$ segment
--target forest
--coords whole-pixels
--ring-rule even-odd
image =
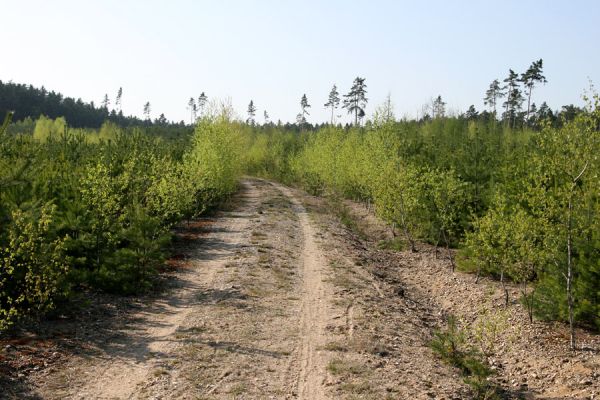
[[[585,99],[585,108],[567,106],[554,113],[545,103],[538,109],[531,101],[531,90],[544,80],[539,59],[521,77],[511,70],[503,85],[495,79],[484,95],[490,109],[479,113],[472,107],[464,114],[448,116],[441,95],[434,99],[418,120],[396,119],[390,97],[366,120],[366,79],[358,77],[342,101],[334,85],[324,106],[332,111],[330,123],[312,126],[307,120],[310,104],[303,94],[296,124],[272,124],[265,110],[265,124],[256,123],[256,107],[251,100],[245,122],[225,107],[199,112],[192,97],[188,103],[193,125],[120,124],[105,111],[77,102],[76,114],[87,108],[91,118],[71,124],[70,113],[60,108],[31,120],[40,109],[19,110],[19,103],[10,103],[16,114],[8,113],[0,132],[0,329],[7,329],[18,319],[39,317],[62,305],[73,293],[92,289],[124,294],[138,293],[150,290],[169,249],[172,226],[207,212],[236,191],[238,178],[244,174],[264,177],[302,188],[315,195],[350,199],[367,204],[385,221],[406,249],[417,251],[417,242],[432,243],[454,268],[473,273],[474,281],[484,275],[520,285],[521,300],[531,319],[562,321],[571,327],[570,345],[576,347],[575,326],[600,330],[600,98],[592,92]],[[53,104],[54,95],[11,84],[2,87],[36,94]],[[343,126],[334,120],[341,102],[354,122]]]
[[[21,132],[33,126],[33,121],[41,115],[54,119],[61,117],[68,119],[70,127],[79,128],[100,128],[105,121],[111,121],[123,127],[138,126],[161,126],[163,131],[165,126],[172,128],[176,126],[184,126],[183,122],[177,123],[169,122],[163,113],[154,120],[150,119],[151,104],[147,102],[140,108],[144,110],[144,120],[134,116],[125,116],[122,109],[123,89],[119,88],[114,100],[114,106],[111,108],[111,101],[107,93],[99,105],[92,102],[84,102],[81,98],[75,99],[56,92],[52,90],[48,91],[45,87],[37,88],[32,85],[13,83],[12,81],[4,82],[0,80],[0,115],[5,115],[9,112],[13,112],[13,120],[22,122],[19,131]]]

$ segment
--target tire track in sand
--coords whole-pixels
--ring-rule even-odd
[[[302,297],[300,313],[300,341],[293,362],[298,364],[296,382],[298,399],[317,400],[328,399],[325,392],[326,366],[327,360],[323,348],[327,341],[325,329],[328,319],[327,310],[330,294],[324,286],[323,278],[326,261],[316,242],[314,229],[311,224],[306,210],[287,187],[272,183],[276,188],[289,198],[293,205],[294,211],[298,216],[302,230],[303,240],[302,259]]]

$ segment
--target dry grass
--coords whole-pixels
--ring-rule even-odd
[[[361,375],[367,373],[369,370],[365,366],[354,361],[341,359],[342,358],[333,358],[327,366],[327,370],[333,375],[346,375],[344,376],[353,375]]]

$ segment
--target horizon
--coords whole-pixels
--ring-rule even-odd
[[[524,4],[513,1],[502,4],[503,9],[465,1],[455,5],[434,1],[426,5],[380,1],[357,12],[340,1],[323,4],[311,1],[299,10],[290,2],[272,3],[265,1],[249,4],[239,1],[218,4],[181,0],[168,7],[152,2],[133,1],[123,5],[114,0],[100,4],[83,4],[70,0],[47,3],[38,0],[6,4],[4,8],[12,17],[0,26],[0,34],[11,39],[5,43],[5,54],[14,55],[0,65],[0,80],[46,88],[99,106],[105,94],[109,96],[112,109],[118,88],[123,87],[123,114],[142,117],[144,103],[151,102],[153,120],[163,113],[171,121],[189,121],[187,101],[205,92],[210,100],[231,98],[235,113],[244,120],[248,103],[252,100],[257,108],[257,122],[263,122],[263,110],[268,111],[271,121],[294,122],[302,95],[306,94],[311,108],[308,123],[328,122],[330,112],[323,107],[333,83],[343,96],[357,76],[366,78],[368,104],[366,109],[367,119],[390,94],[396,117],[418,117],[424,104],[441,94],[449,113],[463,113],[472,103],[478,111],[484,111],[483,96],[493,79],[504,79],[510,68],[522,74],[534,60],[542,58],[548,84],[535,87],[532,99],[538,106],[545,100],[554,111],[568,104],[583,105],[582,94],[598,78],[600,55],[589,50],[592,38],[600,36],[600,27],[594,23],[600,15],[600,6],[594,2],[580,1],[568,6]],[[340,123],[350,122],[353,118],[340,108]],[[15,16],[31,14],[30,9],[36,10],[25,25]],[[569,26],[569,31],[560,31],[559,26]],[[308,21],[293,25],[293,20]]]

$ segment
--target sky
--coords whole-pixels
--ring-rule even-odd
[[[582,95],[592,82],[600,82],[600,1],[547,1],[520,0],[486,1],[458,1],[243,0],[102,0],[0,0],[0,80],[31,84],[98,104],[107,93],[113,102],[119,87],[123,88],[123,113],[142,116],[143,104],[151,102],[153,119],[163,112],[169,120],[189,120],[187,101],[203,92],[211,99],[230,99],[239,116],[244,118],[250,99],[256,104],[259,123],[266,108],[272,120],[293,121],[298,113],[301,95],[306,94],[311,105],[309,122],[327,122],[330,114],[323,106],[334,83],[342,94],[347,93],[355,77],[366,77],[369,103],[366,110],[368,116],[390,94],[397,117],[415,117],[432,98],[441,95],[449,111],[464,112],[472,103],[479,110],[484,109],[483,96],[492,79],[505,79],[510,67],[521,74],[535,60],[543,58],[547,84],[534,89],[532,102],[546,101],[554,110],[565,104],[583,105]],[[352,120],[342,109],[342,122]]]

